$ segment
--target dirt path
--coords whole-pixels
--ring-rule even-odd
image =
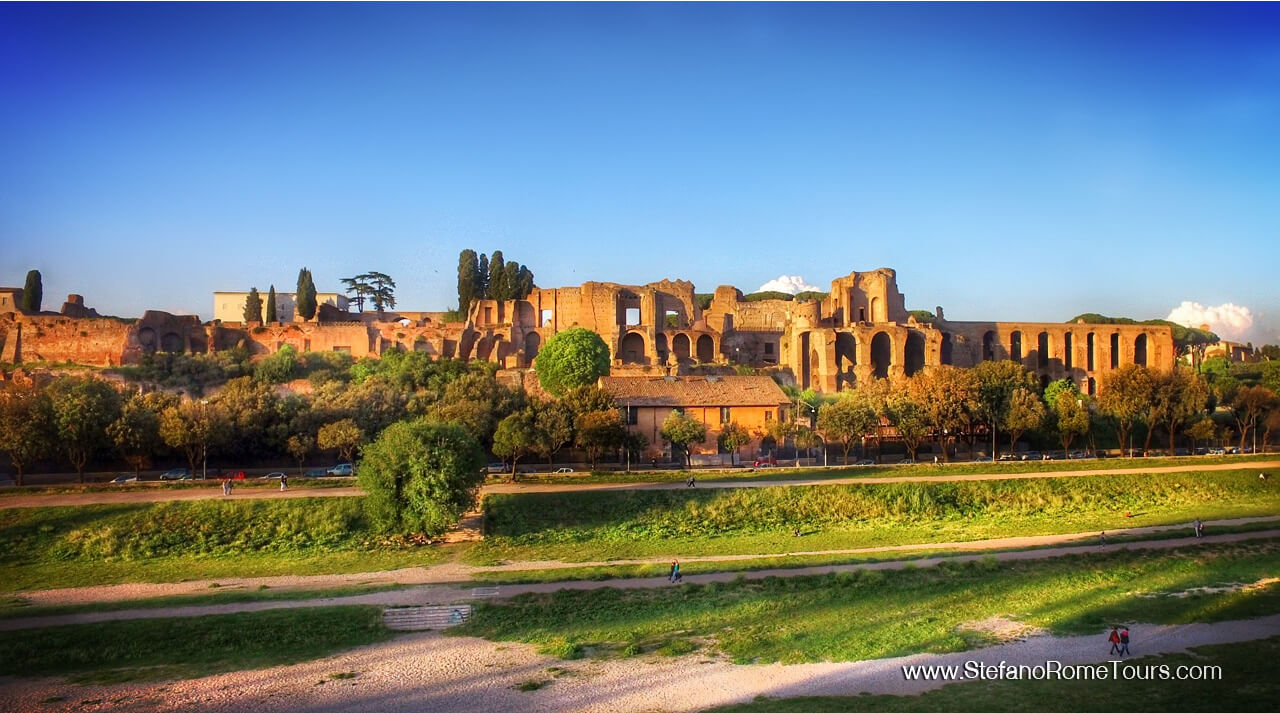
[[[1060,478],[1126,474],[1221,471],[1280,468],[1280,460],[1203,465],[1185,465],[1148,468],[1122,468],[1068,471],[1006,472],[942,475],[880,476],[871,475],[843,478],[818,478],[787,480],[760,480],[738,479],[697,481],[697,488],[737,488],[820,485],[853,485],[916,482],[937,482]],[[15,495],[0,498],[0,509],[33,507],[223,499],[220,487],[212,486],[205,488],[189,488],[178,490],[151,489],[78,493]],[[559,484],[537,483],[502,483],[483,486],[481,494],[574,492],[608,490],[641,490],[686,489],[685,482],[596,483],[583,482]],[[359,487],[297,488],[283,492],[267,488],[246,488],[233,493],[229,499],[264,498],[348,497],[364,495]],[[920,470],[927,471],[927,466],[921,465]]]
[[[908,665],[963,666],[968,662],[1037,666],[1051,660],[1070,665],[1110,662],[1104,633],[1069,637],[1038,636],[973,651],[854,662],[785,665],[736,665],[719,656],[700,654],[672,658],[647,655],[624,659],[566,661],[537,654],[535,647],[423,632],[306,663],[184,681],[104,686],[79,686],[52,679],[30,680],[0,679],[0,710],[31,711],[177,710],[354,713],[377,711],[413,713],[613,713],[620,711],[691,713],[722,705],[748,702],[757,697],[852,696],[862,693],[912,695],[940,687],[949,681],[906,681],[901,668]],[[1280,614],[1256,619],[1203,624],[1130,626],[1134,657],[1187,651],[1189,647],[1244,642],[1280,635]],[[548,682],[538,690],[521,692],[515,687],[529,681]],[[334,680],[331,675],[351,672],[354,678]]]
[[[600,580],[582,580],[493,586],[482,583],[458,584],[466,579],[459,576],[465,565],[443,565],[431,568],[419,568],[353,575],[324,575],[313,577],[278,577],[237,580],[226,586],[254,588],[268,581],[271,588],[296,587],[320,588],[359,584],[416,584],[424,586],[358,595],[300,600],[279,600],[97,612],[0,620],[0,631],[115,620],[195,616],[290,608],[342,605],[404,606],[474,601],[476,597],[505,598],[522,594],[604,588],[652,588],[672,586],[665,577]],[[988,553],[945,555],[905,560],[685,575],[685,583],[729,582],[741,576],[749,580],[822,574],[859,570],[895,570],[909,566],[926,567],[946,562],[967,562],[990,557],[1002,561],[1031,560],[1086,553],[1120,550],[1162,550],[1206,544],[1280,537],[1280,529],[1260,531],[1103,545],[1083,545]],[[209,593],[209,582],[171,584],[139,584],[57,590],[22,595],[33,604],[70,604],[178,594]]]

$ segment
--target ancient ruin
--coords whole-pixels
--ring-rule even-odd
[[[881,268],[834,279],[828,296],[820,301],[748,300],[734,286],[718,286],[706,310],[699,305],[692,282],[666,280],[639,286],[592,282],[573,287],[534,289],[524,300],[477,300],[464,321],[445,322],[445,312],[347,313],[326,303],[313,318],[263,324],[216,320],[202,324],[196,316],[149,311],[136,321],[96,316],[78,295],[70,295],[60,314],[26,315],[12,307],[0,315],[0,362],[65,361],[106,366],[135,363],[146,353],[158,351],[196,353],[243,347],[255,354],[273,353],[287,344],[301,351],[343,351],[355,357],[379,356],[389,350],[422,351],[434,357],[489,361],[509,370],[532,367],[542,343],[559,331],[580,326],[599,333],[613,353],[613,374],[682,376],[710,368],[743,365],[760,368],[802,388],[835,393],[875,378],[899,378],[942,363],[968,368],[988,359],[1018,360],[1044,381],[1068,377],[1089,393],[1095,393],[1101,372],[1133,363],[1170,370],[1177,355],[1169,326],[1092,324],[949,321],[939,307],[932,320],[919,320],[908,312],[893,269]]]

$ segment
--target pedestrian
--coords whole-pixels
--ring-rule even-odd
[[[1198,517],[1196,518],[1193,524],[1194,534],[1196,538],[1200,538],[1202,535],[1202,524]]]
[[[280,491],[282,492],[287,491],[288,487],[288,478],[287,474],[282,474],[280,480]]]
[[[1111,648],[1108,655],[1115,655],[1119,653],[1121,640],[1117,627],[1113,627],[1108,637],[1108,640],[1111,644]]]
[[[939,456],[935,455],[933,457],[933,464],[937,465],[939,461],[938,457]]]
[[[223,495],[227,497],[230,493],[229,488],[229,481],[225,479],[221,483]]]
[[[1120,649],[1120,655],[1131,655],[1129,648],[1130,636],[1127,626],[1121,628],[1120,635],[1119,634],[1121,648]]]
[[[695,487],[695,477],[691,475],[686,481],[686,485],[689,489]]]
[[[794,528],[793,536],[795,537],[799,537],[802,535],[801,530],[799,527],[795,527],[797,528]]]
[[[1100,544],[1105,546],[1107,544],[1107,540],[1105,531],[1104,531],[1100,533]]]
[[[1259,479],[1263,481],[1265,481],[1268,479],[1268,475],[1264,472],[1263,472],[1259,474]]]
[[[233,492],[235,485],[234,480],[228,477],[227,481],[227,493],[229,496],[233,494]]]
[[[673,575],[672,579],[673,583],[679,583],[682,579],[682,575],[680,571],[680,565],[677,559],[673,564]]]
[[[652,470],[656,470],[656,458],[651,458],[651,468]]]

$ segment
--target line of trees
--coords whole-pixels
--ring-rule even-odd
[[[458,311],[465,318],[473,302],[482,299],[490,299],[503,301],[526,298],[535,287],[533,273],[529,268],[514,261],[507,261],[501,251],[494,251],[491,257],[466,248],[459,254],[458,279]]]

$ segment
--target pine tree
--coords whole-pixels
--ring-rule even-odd
[[[465,318],[469,311],[472,302],[483,295],[478,293],[477,288],[479,269],[476,252],[470,249],[465,249],[460,252],[458,271],[458,312]]]
[[[252,287],[246,297],[243,314],[246,323],[262,321],[262,300],[256,287]]]
[[[317,312],[316,291],[310,270],[304,267],[299,273],[295,298],[297,314],[307,321],[314,318]]]
[[[273,283],[270,287],[265,308],[265,322],[272,323],[277,321],[276,294]]]
[[[509,299],[506,280],[505,263],[501,250],[493,252],[489,265],[489,278],[487,298],[499,301]]]
[[[34,314],[40,312],[43,294],[41,273],[37,270],[30,270],[27,275],[22,298],[22,311],[29,314]]]
[[[490,268],[488,256],[485,254],[480,254],[475,285],[477,298],[487,298],[489,289],[490,279]]]

